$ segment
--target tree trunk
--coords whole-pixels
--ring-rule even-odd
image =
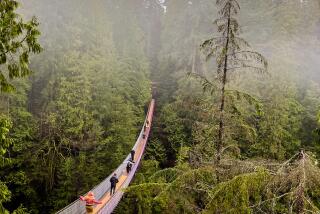
[[[225,126],[224,122],[224,118],[225,98],[225,87],[227,79],[227,75],[228,55],[229,44],[230,24],[230,5],[229,7],[227,29],[227,39],[225,47],[225,51],[223,73],[222,85],[221,92],[221,100],[220,107],[219,112],[220,110],[219,126],[218,141],[216,145],[217,154],[216,159],[216,163],[218,164],[220,163],[221,155],[222,150],[224,142],[224,126]]]

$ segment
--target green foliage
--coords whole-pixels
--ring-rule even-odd
[[[202,168],[193,170],[187,169],[182,170],[178,168],[168,168],[157,172],[149,177],[148,182],[127,188],[124,200],[120,205],[119,210],[127,210],[124,212],[133,213],[193,213],[199,211],[199,207],[203,206],[208,196],[207,192],[216,182],[215,176],[211,168]],[[136,199],[134,204],[132,199]]]
[[[264,106],[264,114],[260,116],[255,117],[255,122],[253,124],[257,132],[257,137],[254,143],[248,149],[250,155],[283,160],[292,156],[301,146],[301,140],[300,135],[303,124],[303,115],[305,108],[300,103],[295,96],[296,90],[294,87],[288,89],[287,85],[284,89],[280,82],[272,87],[266,87],[263,93],[262,101]],[[273,79],[271,80],[276,83],[278,81]]]
[[[165,191],[161,192],[155,199],[159,206],[163,211],[163,213],[192,213],[197,212],[202,209],[204,205],[208,198],[208,190],[217,182],[215,174],[211,168],[201,168],[193,170],[186,170],[178,176],[174,181],[172,181]]]
[[[0,115],[0,160],[1,158],[0,168],[2,168],[6,163],[7,165],[9,160],[10,160],[6,154],[9,147],[12,143],[12,139],[8,136],[9,132],[12,127],[12,123],[8,118],[3,115]],[[0,182],[0,209],[1,213],[8,213],[4,207],[3,208],[3,203],[9,201],[11,197],[11,193],[8,188],[6,184],[1,179]]]
[[[112,19],[111,12],[115,12],[99,0],[90,2],[69,1],[66,5],[50,1],[36,2],[31,0],[24,3],[21,11],[26,17],[37,14],[41,23],[40,27],[45,37],[42,43],[46,50],[40,55],[33,58],[30,68],[37,71],[28,81],[16,80],[11,82],[16,88],[16,93],[0,95],[0,112],[8,115],[14,124],[7,139],[12,139],[13,144],[8,147],[11,159],[0,171],[0,178],[7,186],[14,200],[8,201],[3,205],[10,211],[21,213],[24,209],[32,213],[51,213],[68,204],[100,182],[121,163],[129,152],[136,139],[145,115],[143,110],[150,99],[149,65],[144,50],[145,45],[140,42],[144,34],[136,19]],[[25,25],[17,14],[12,24],[22,25],[22,32],[13,39],[21,44],[15,49],[17,55],[24,50],[28,53],[37,53],[41,49],[37,42],[39,32],[37,31],[38,23],[34,18]],[[123,31],[132,35],[120,49],[119,44],[124,44],[118,35],[122,29],[115,26],[129,21],[133,24]],[[1,5],[11,3],[15,1],[1,1]],[[121,8],[123,12],[128,9],[124,3]],[[15,7],[7,13],[14,15]],[[24,41],[19,41],[23,36],[27,36]],[[84,14],[90,14],[84,18],[79,19]],[[75,8],[71,12],[67,8]],[[115,9],[117,3],[112,3]]]
[[[166,137],[167,135],[168,147],[165,148],[170,151],[174,152],[174,157],[176,156],[184,145],[186,141],[186,138],[182,121],[178,116],[174,110],[172,106],[168,105],[162,109],[162,113],[160,117],[164,125],[162,128],[165,135]]]
[[[8,81],[14,78],[27,76],[31,71],[29,67],[29,53],[39,53],[42,49],[38,42],[38,38],[40,34],[38,30],[38,22],[34,16],[29,22],[24,22],[20,16],[16,13],[19,3],[13,0],[4,0],[0,2],[0,14],[1,18],[0,25],[0,36],[1,40],[0,55],[0,81],[1,91],[6,92],[12,91],[15,87]]]
[[[270,56],[271,78],[261,79],[251,73],[241,71],[263,71],[267,65],[262,56],[252,51],[247,42],[238,37],[241,29],[235,19],[238,8],[236,1],[217,1],[220,6],[230,2],[232,7],[223,7],[216,23],[222,38],[214,38],[205,42],[204,52],[216,56],[216,60],[207,64],[200,58],[199,41],[211,34],[209,14],[215,13],[216,9],[210,0],[188,2],[184,0],[166,1],[167,13],[163,16],[163,9],[153,0],[84,1],[74,0],[67,1],[35,0],[25,1],[21,11],[27,18],[35,14],[39,17],[46,52],[32,59],[30,68],[37,71],[28,81],[10,79],[30,74],[28,54],[39,53],[37,22],[34,18],[27,24],[15,13],[17,2],[4,0],[1,4],[1,38],[6,40],[9,46],[2,47],[4,51],[12,50],[13,62],[9,51],[6,56],[7,63],[0,62],[2,72],[6,82],[2,82],[1,90],[8,90],[15,86],[16,93],[0,95],[0,112],[7,115],[5,126],[10,130],[2,129],[5,138],[0,160],[6,160],[0,169],[0,213],[51,213],[68,204],[100,182],[119,164],[128,153],[135,140],[144,118],[143,110],[150,98],[151,79],[154,83],[157,109],[152,131],[152,138],[132,186],[128,188],[124,199],[117,209],[119,213],[191,213],[209,212],[258,213],[260,208],[267,213],[287,213],[289,202],[295,212],[299,208],[291,199],[304,203],[306,209],[317,212],[319,194],[318,169],[314,160],[306,164],[305,171],[308,178],[303,201],[297,195],[303,170],[300,163],[280,165],[283,169],[278,171],[278,160],[289,158],[302,146],[318,154],[320,137],[316,114],[319,104],[318,83],[300,88],[301,84],[296,86],[292,77],[297,71],[309,73],[312,69],[313,53],[306,52],[308,41],[315,41],[304,34],[303,39],[296,42],[298,32],[311,32],[317,24],[313,15],[318,7],[309,1],[303,5],[291,2],[279,3],[260,0],[252,2],[241,1],[244,12],[240,18],[249,25],[241,30],[254,46],[261,48],[264,54]],[[223,58],[228,60],[228,74],[226,78],[226,100],[224,112],[224,139],[227,146],[222,149],[224,157],[219,168],[211,169],[216,152],[217,132],[219,128],[219,110],[216,106],[220,99],[221,78],[224,64]],[[228,18],[228,8],[232,14],[229,36],[224,35]],[[304,14],[302,7],[308,6],[309,13],[301,20],[295,13]],[[199,76],[203,82],[185,77],[188,72]],[[228,51],[225,45],[227,37],[229,41]],[[215,67],[218,72],[207,72]],[[202,93],[203,89],[211,93]]]
[[[178,176],[182,174],[183,172],[182,170],[175,168],[168,168],[161,170],[157,171],[148,178],[148,179],[150,182],[163,183],[170,183],[174,181],[177,177]]]
[[[242,214],[248,213],[248,214],[252,213],[250,206],[251,205],[261,200],[262,193],[267,182],[270,176],[268,172],[262,169],[260,171],[252,173],[237,176],[228,181],[220,183],[215,187],[212,190],[209,195],[209,201],[203,213],[244,213]]]
[[[139,174],[140,173],[145,177],[143,178],[147,178],[149,177],[155,173],[159,170],[159,165],[158,161],[154,160],[145,160],[141,165],[141,170],[139,170]],[[145,181],[146,180],[142,181],[145,182]]]
[[[17,209],[15,210],[14,210],[12,214],[28,214],[31,213],[27,211],[27,209],[21,206]]]
[[[12,139],[8,136],[9,132],[12,127],[12,123],[10,119],[3,115],[0,115],[0,158],[2,159],[0,165],[1,166],[3,166],[8,160],[6,156],[7,150],[12,143]]]
[[[254,211],[281,213],[294,213],[315,212],[315,213],[319,212],[319,204],[316,198],[319,197],[318,186],[319,188],[319,169],[315,160],[311,155],[306,153],[303,150],[296,154],[287,161],[279,165],[276,171],[273,173],[264,189],[262,196],[262,200],[257,203],[253,206],[251,206]]]
[[[158,161],[160,163],[164,163],[166,160],[166,151],[164,146],[160,141],[159,139],[155,139],[148,142],[148,147],[146,148],[146,152],[144,156],[145,159],[154,159]]]
[[[209,90],[212,96],[214,92],[219,91],[219,103],[218,111],[219,113],[219,126],[217,136],[218,136],[215,142],[216,150],[216,161],[218,164],[224,149],[222,148],[229,146],[233,139],[228,139],[228,135],[233,135],[226,128],[226,122],[231,118],[238,113],[232,101],[234,101],[227,96],[227,90],[228,84],[234,77],[240,71],[244,72],[249,70],[259,73],[266,73],[268,64],[265,58],[259,53],[251,50],[250,46],[247,41],[239,37],[240,31],[239,23],[235,17],[240,12],[240,6],[237,0],[227,0],[223,1],[217,0],[216,3],[219,8],[219,13],[220,17],[215,20],[213,24],[216,24],[219,35],[205,41],[201,44],[201,48],[205,54],[207,60],[213,57],[215,58],[216,70],[216,74],[213,81],[201,74],[195,74],[200,79],[204,92]],[[252,101],[251,97],[244,93],[240,93],[236,93],[237,97],[241,96],[245,99]],[[249,126],[242,122],[242,128],[252,130]],[[228,101],[231,106],[231,111],[226,111]],[[225,113],[231,114],[229,117]]]
[[[159,213],[159,210],[157,210],[153,209],[154,200],[152,199],[156,196],[164,189],[166,188],[167,184],[163,183],[146,183],[144,184],[136,185],[128,188],[126,189],[126,193],[125,200],[121,205],[117,207],[116,211],[121,209],[121,213],[140,213],[138,214],[147,213]]]
[[[5,202],[8,202],[9,201],[11,197],[11,193],[8,188],[4,183],[0,181],[0,209],[1,213],[7,214],[9,212],[3,207],[3,203]]]
[[[301,152],[292,157],[287,161],[280,164],[261,161],[222,161],[219,168],[213,169],[209,167],[200,167],[197,169],[188,169],[170,168],[159,171],[150,176],[146,182],[131,186],[126,190],[126,194],[118,210],[122,210],[126,213],[143,213],[193,213],[197,212],[206,213],[258,213],[262,212],[271,213],[302,213],[298,210],[317,212],[319,211],[319,204],[317,200],[319,193],[318,189],[319,185],[319,175],[320,171],[315,160],[311,155]]]

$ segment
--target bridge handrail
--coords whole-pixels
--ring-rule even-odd
[[[124,182],[121,186],[121,189],[128,187],[130,183],[133,178],[141,160],[144,152],[147,141],[150,131],[151,124],[153,115],[154,105],[154,99],[150,104],[149,111],[147,115],[147,119],[148,119],[150,123],[149,125],[150,125],[149,129],[147,129],[145,133],[145,139],[142,139],[142,135],[141,134],[137,140],[138,141],[142,144],[141,148],[142,150],[136,158],[136,162],[133,166],[132,170],[131,171]],[[98,212],[98,214],[109,214],[113,212],[117,205],[120,201],[124,192],[120,190],[115,193],[112,197]],[[149,114],[151,109],[151,114]]]
[[[110,189],[111,188],[110,181],[109,181],[113,174],[115,173],[119,176],[125,171],[127,162],[128,162],[131,156],[130,157],[130,153],[118,167],[115,171],[114,171],[106,178],[100,183],[97,185],[91,190],[94,194],[97,199],[101,199]],[[76,214],[74,213],[81,214],[85,214],[86,212],[85,203],[79,199],[75,200],[75,201],[58,211],[56,214]],[[144,127],[149,117],[150,108],[153,108],[154,102],[154,100],[152,100],[149,106],[147,115],[146,116],[143,126],[133,148],[136,152],[136,148],[140,145],[138,144],[143,143],[142,138],[143,133],[144,131]],[[135,167],[134,169],[138,166],[135,163]],[[136,170],[131,170],[134,171]]]

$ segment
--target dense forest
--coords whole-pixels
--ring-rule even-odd
[[[156,109],[151,136],[142,162],[131,186],[125,190],[125,195],[114,213],[320,213],[320,71],[320,0],[89,0],[19,0],[1,0],[0,5],[0,176],[0,213],[31,214],[54,213],[87,192],[111,173],[129,153],[142,126],[148,104],[152,96],[156,99]]]

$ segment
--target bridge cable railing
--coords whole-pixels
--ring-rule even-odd
[[[99,184],[89,191],[94,193],[95,197],[99,200],[103,198],[105,194],[109,192],[111,188],[110,179],[115,172],[119,178],[125,172],[127,163],[130,160],[131,156],[130,153],[118,167],[115,171],[114,171],[106,178]],[[79,198],[73,202],[57,212],[56,214],[85,214],[86,212],[85,204]],[[146,144],[146,139],[148,139],[149,131],[149,129],[146,137],[143,141],[144,128],[148,119],[150,126],[153,114],[154,104],[154,100],[152,100],[149,106],[147,114],[142,128],[134,146],[132,149],[136,151],[140,144]],[[113,210],[116,206],[121,198],[123,194],[121,191],[117,191],[114,196],[110,199],[111,203],[103,207],[98,213],[107,213],[106,209],[107,210]],[[123,187],[127,187],[130,183],[137,168],[141,159],[145,146],[143,145],[141,153],[135,163],[130,174],[122,186]]]

